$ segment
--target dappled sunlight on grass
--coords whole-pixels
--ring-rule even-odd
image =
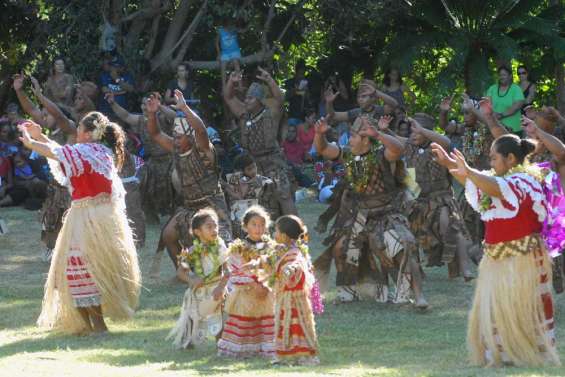
[[[263,359],[233,360],[218,358],[212,341],[194,350],[175,350],[166,338],[179,313],[185,286],[174,281],[175,273],[167,256],[163,255],[160,281],[146,279],[160,228],[153,226],[148,228],[147,246],[139,254],[144,279],[140,307],[133,320],[122,322],[107,321],[112,333],[101,337],[76,337],[50,333],[34,326],[40,310],[44,282],[49,266],[40,260],[39,225],[33,213],[19,209],[3,210],[2,214],[11,231],[0,239],[0,368],[2,376],[77,376],[83,377],[126,376],[280,376],[437,376],[456,377],[479,376],[565,376],[564,368],[522,369],[479,369],[468,366],[465,341],[467,314],[471,301],[474,283],[448,279],[446,269],[426,268],[425,292],[431,305],[429,310],[421,312],[408,305],[381,304],[374,302],[360,302],[343,305],[332,304],[335,298],[335,289],[327,293],[325,313],[317,318],[321,365],[314,367],[272,367]],[[311,230],[311,252],[314,258],[322,251],[321,236],[312,231],[318,216],[325,207],[317,203],[300,203],[299,208]],[[561,322],[565,296],[557,296],[557,342],[565,338]],[[560,346],[561,356],[565,360],[564,348]]]

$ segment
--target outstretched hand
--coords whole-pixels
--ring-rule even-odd
[[[267,71],[260,67],[258,67],[258,71],[261,73],[258,75],[257,74],[257,78],[262,81],[268,81],[271,77],[271,76]]]
[[[535,121],[523,115],[521,119],[521,123],[522,127],[526,132],[527,136],[533,138],[537,138],[537,133],[539,129],[539,128],[535,122]]]
[[[315,123],[315,133],[318,134],[326,134],[328,131],[330,127],[325,117],[321,118]]]
[[[451,154],[452,159],[456,162],[456,168],[449,169],[450,173],[461,180],[465,180],[469,174],[470,168],[467,164],[464,156],[459,150],[455,149]]]
[[[486,116],[490,116],[493,114],[493,110],[492,101],[490,97],[484,97],[480,100],[479,104],[481,113],[485,115]]]
[[[33,140],[24,122],[24,124],[19,124],[18,129],[22,135],[19,139],[23,144],[26,148],[31,149],[31,147]]]
[[[340,93],[339,91],[335,92],[334,92],[332,87],[330,85],[326,90],[324,94],[325,102],[328,103],[333,103]]]
[[[189,107],[188,106],[184,97],[183,93],[179,89],[175,89],[174,94],[174,98],[175,96],[176,103],[175,107],[179,110],[187,109]]]
[[[379,130],[384,131],[386,131],[390,126],[391,121],[392,123],[393,117],[390,115],[384,115],[379,118],[378,122],[377,126],[378,125]]]
[[[471,99],[467,93],[463,93],[462,96],[463,103],[462,104],[462,110],[465,111],[469,111],[473,109],[474,107],[473,101]]]
[[[36,140],[42,137],[42,129],[40,125],[32,121],[26,121],[22,123],[18,126],[19,131],[20,130],[24,129],[27,131],[31,138]]]
[[[444,167],[449,168],[453,166],[456,162],[454,159],[449,156],[449,155],[442,146],[436,143],[432,143],[431,145],[431,149],[434,156],[434,160],[439,164]]]
[[[439,105],[440,111],[445,112],[447,112],[451,109],[451,105],[455,95],[454,93],[451,97],[447,97],[443,98]]]

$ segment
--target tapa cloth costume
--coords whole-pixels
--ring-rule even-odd
[[[455,262],[458,235],[469,238],[459,207],[453,196],[449,174],[446,168],[434,161],[429,142],[427,145],[417,146],[409,143],[405,149],[405,160],[409,177],[413,176],[417,185],[414,200],[407,202],[407,213],[411,229],[427,256],[427,266],[440,266],[446,263],[451,263]],[[447,221],[442,232],[441,221]]]
[[[330,235],[323,243],[330,247],[313,263],[321,287],[326,288],[332,258],[334,257],[337,271],[336,282],[339,300],[349,301],[368,296],[382,302],[388,301],[389,291],[389,279],[395,281],[396,291],[392,298],[395,303],[408,302],[411,283],[411,275],[408,270],[409,258],[415,258],[416,241],[410,230],[408,221],[400,209],[400,199],[403,194],[404,165],[400,160],[392,164],[386,160],[383,147],[373,147],[365,156],[353,156],[347,147],[340,154],[345,163],[348,186],[342,194],[340,207]],[[343,239],[340,249],[333,255],[334,247]]]

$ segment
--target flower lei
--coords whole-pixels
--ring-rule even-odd
[[[219,258],[219,250],[220,244],[218,240],[215,241],[209,244],[203,244],[198,239],[194,239],[192,248],[188,249],[183,249],[178,257],[180,263],[185,263],[190,265],[196,275],[204,280],[204,283],[208,283],[219,275],[219,269],[221,265]],[[202,256],[207,256],[211,257],[214,266],[211,273],[205,276],[202,264]]]
[[[280,259],[283,256],[293,247],[297,247],[302,253],[304,257],[308,260],[310,260],[309,251],[309,247],[304,241],[298,240],[299,241],[293,242],[289,245],[284,244],[280,244],[276,246],[274,251],[269,257],[268,262],[274,272],[277,263]],[[270,287],[274,286],[276,279],[276,274],[277,273],[273,272],[270,277],[268,283]]]
[[[504,178],[520,173],[525,173],[532,176],[539,182],[543,183],[545,177],[548,173],[548,170],[540,168],[540,167],[526,163],[517,165],[511,169],[503,175]],[[486,212],[492,205],[492,200],[491,196],[482,193],[479,205],[479,211],[482,213]],[[494,170],[490,170],[487,174],[495,176]]]
[[[250,242],[243,239],[238,239],[230,244],[230,252],[236,252],[247,262],[265,255],[270,255],[274,247],[274,243],[272,239],[266,235],[262,236],[261,241],[254,244]]]
[[[377,164],[377,152],[381,145],[378,141],[372,144],[372,146],[368,153],[362,156],[355,156],[349,152],[344,156],[345,178],[349,185],[351,187],[357,192],[364,192],[368,186],[372,175]]]

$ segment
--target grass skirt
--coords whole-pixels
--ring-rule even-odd
[[[126,319],[131,318],[138,304],[139,293],[141,284],[141,275],[131,230],[125,212],[124,206],[117,203],[105,194],[96,197],[74,201],[64,219],[62,228],[57,239],[46,284],[41,313],[38,320],[39,326],[57,330],[67,333],[79,333],[87,329],[86,324],[76,308],[66,278],[67,259],[71,246],[79,248],[84,258],[89,271],[101,296],[102,311],[105,317],[116,319]]]
[[[555,345],[553,313],[551,290],[551,262],[538,236],[534,236],[528,252],[495,258],[486,254],[480,264],[477,284],[473,304],[469,318],[468,338],[471,360],[474,364],[490,366],[510,365],[521,366],[538,366],[546,364],[560,364]]]

